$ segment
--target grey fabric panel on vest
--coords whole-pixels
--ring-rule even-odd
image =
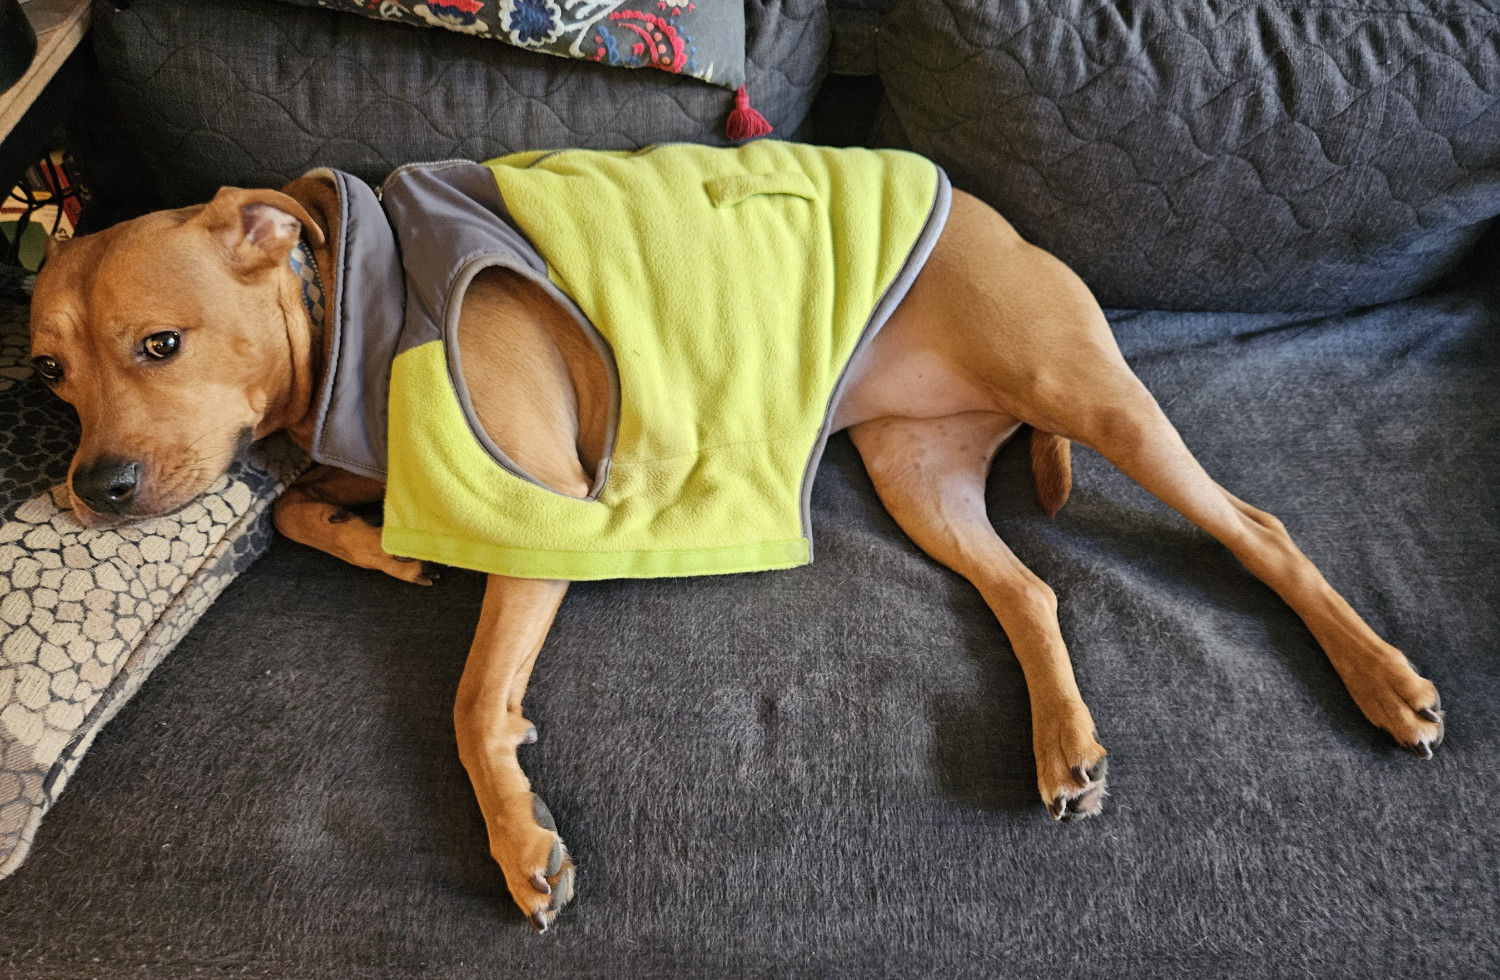
[[[627,71],[547,56],[484,40],[263,0],[134,0],[123,12],[108,0],[95,0],[93,43],[119,114],[156,180],[163,205],[179,205],[207,200],[219,185],[277,186],[316,166],[336,167],[375,184],[401,164],[419,160],[484,159],[514,151],[563,147],[632,148],[658,141],[724,142],[724,124],[734,99],[723,88],[653,70]],[[782,135],[790,136],[803,121],[825,67],[829,33],[823,0],[751,0],[746,4],[748,89],[754,105]]]
[[[336,269],[320,271],[325,283],[334,283],[327,328],[332,330],[331,369],[325,376],[312,447],[313,459],[376,479],[385,478],[389,371],[404,324],[406,296],[400,253],[381,205],[372,188],[356,177],[336,171],[332,174],[339,192],[340,222]]]
[[[1298,0],[1150,0],[1124,5],[1087,0],[1025,0],[996,4],[943,0],[901,0],[880,32],[879,58],[889,104],[879,141],[928,153],[948,169],[956,185],[989,200],[1030,239],[1067,261],[1109,306],[1239,310],[1344,309],[1411,295],[1453,265],[1500,209],[1500,12],[1494,0],[1372,0],[1332,6]]]
[[[415,316],[408,319],[397,353],[442,337],[445,323],[455,311],[448,310],[458,272],[473,259],[489,256],[497,263],[528,272],[532,278],[547,279],[547,265],[523,234],[512,225],[492,171],[476,162],[421,163],[398,169],[381,186],[382,205],[401,243],[403,265]]]
[[[382,204],[400,243],[407,293],[407,315],[395,356],[423,343],[444,341],[450,381],[474,436],[495,461],[523,479],[545,487],[512,460],[483,427],[474,408],[463,368],[457,332],[460,310],[472,279],[487,268],[504,267],[523,275],[571,315],[581,331],[601,354],[615,396],[605,451],[598,464],[592,499],[602,486],[608,470],[618,412],[619,384],[611,348],[569,296],[549,280],[547,263],[515,225],[491,169],[474,162],[452,161],[409,165],[394,172],[381,186]],[[388,398],[387,384],[370,394],[375,397]],[[382,442],[382,461],[388,458]]]
[[[1495,283],[1340,318],[1139,314],[1113,318],[1127,355],[1210,472],[1234,492],[1278,515],[1337,587],[1442,690],[1448,738],[1429,763],[1415,759],[1365,722],[1302,624],[1223,549],[1086,450],[1076,450],[1074,496],[1053,522],[1035,504],[1024,439],[1002,451],[987,494],[995,525],[1021,558],[1055,588],[1078,679],[1111,756],[1111,794],[1099,819],[1054,825],[1037,797],[1027,694],[1006,640],[975,590],[918,553],[880,507],[848,439],[832,439],[813,493],[819,561],[796,571],[707,579],[575,586],[535,667],[525,707],[541,736],[520,758],[579,862],[578,897],[546,936],[534,936],[509,898],[453,741],[452,699],[480,606],[482,576],[451,572],[432,590],[413,587],[284,541],[232,586],[100,738],[39,834],[30,862],[0,886],[0,975],[40,980],[238,975],[295,979],[710,978],[1257,980],[1500,976],[1500,813],[1493,804],[1500,731],[1500,531],[1494,523],[1500,458],[1500,294]]]

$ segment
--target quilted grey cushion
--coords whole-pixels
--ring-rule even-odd
[[[879,138],[933,155],[966,188],[994,203],[1027,237],[1070,262],[1108,306],[1240,310],[1343,308],[1409,296],[1451,267],[1500,209],[1500,9],[1495,0],[1349,0],[1329,4],[1290,0],[1018,0],[1002,3],[900,0],[879,34],[878,56],[889,103]]]
[[[858,75],[872,75],[877,73],[876,42],[881,24],[891,8],[893,0],[827,0],[832,32],[830,71],[837,74]]]
[[[119,113],[118,123],[137,145],[166,207],[200,202],[221,185],[277,186],[315,166],[334,166],[376,183],[404,162],[453,158],[482,159],[514,151],[560,147],[629,148],[660,141],[721,142],[733,97],[722,88],[656,71],[625,72],[590,63],[568,61],[474,38],[263,0],[233,0],[204,4],[182,0],[134,0],[123,12],[106,0],[94,4],[94,46]],[[825,68],[830,29],[822,0],[746,0],[747,88],[755,106],[780,134],[789,135],[801,124]]]

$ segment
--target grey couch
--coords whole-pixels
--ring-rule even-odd
[[[834,438],[814,485],[815,565],[761,576],[575,586],[537,665],[527,703],[541,738],[521,759],[580,863],[579,896],[548,935],[534,936],[506,895],[453,743],[450,703],[483,591],[480,576],[450,571],[434,590],[415,589],[281,540],[234,581],[96,739],[18,872],[0,883],[0,974],[19,977],[1058,977],[1500,976],[1500,821],[1492,802],[1500,727],[1500,235],[1500,14],[1492,0],[1386,4],[898,0],[893,5],[749,2],[751,84],[778,133],[921,149],[1080,271],[1106,304],[1123,351],[1210,472],[1235,493],[1277,514],[1334,585],[1442,691],[1449,729],[1433,761],[1420,762],[1366,723],[1300,621],[1221,548],[1086,450],[1076,452],[1074,496],[1054,521],[1034,504],[1024,444],[1001,451],[988,500],[999,533],[1057,592],[1079,682],[1110,752],[1110,796],[1099,819],[1054,825],[1036,795],[1026,691],[1003,634],[971,586],[925,559],[882,511],[848,441]],[[319,163],[375,178],[406,159],[489,155],[524,146],[716,138],[723,94],[679,80],[547,62],[473,41],[256,0],[96,7],[95,48],[131,149],[96,163],[121,208],[193,201],[220,183],[276,183]],[[602,98],[618,99],[613,129],[596,125]]]

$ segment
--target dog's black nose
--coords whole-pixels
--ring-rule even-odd
[[[95,512],[119,513],[134,497],[140,481],[140,464],[135,461],[104,459],[89,466],[78,468],[72,476],[73,493]]]

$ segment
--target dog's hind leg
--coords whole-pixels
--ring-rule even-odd
[[[1054,430],[1098,451],[1134,480],[1224,544],[1246,568],[1273,589],[1306,623],[1367,718],[1423,758],[1429,758],[1443,737],[1444,721],[1436,687],[1417,673],[1405,656],[1373,631],[1298,548],[1279,519],[1236,498],[1208,476],[1144,386],[1123,366],[1079,357],[1073,363],[1080,379],[1072,398],[1036,407],[1036,413]]]
[[[458,688],[454,712],[459,757],[470,777],[487,827],[491,853],[502,870],[510,893],[536,931],[545,931],[573,893],[574,865],[545,804],[533,791],[517,760],[517,747],[536,740],[535,727],[522,715],[522,701],[530,674],[567,588],[567,582],[517,579],[491,575],[488,579],[478,628]]]
[[[974,412],[934,419],[879,418],[852,426],[850,433],[883,503],[900,526],[925,553],[975,584],[1008,636],[1025,675],[1031,705],[1034,749],[1040,794],[1055,818],[1093,815],[1099,811],[1105,788],[1106,750],[1096,742],[1093,719],[1080,694],[1058,624],[1055,595],[1050,588],[1021,563],[997,535],[985,509],[985,483],[995,453],[1020,425],[1012,418],[985,412]]]

